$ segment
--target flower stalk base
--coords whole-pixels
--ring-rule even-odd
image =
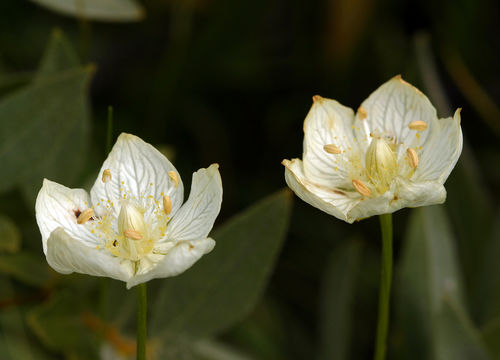
[[[390,297],[392,277],[393,257],[393,240],[392,213],[384,214],[379,216],[381,228],[382,238],[381,274],[379,296],[379,307],[375,353],[374,360],[384,360],[386,356],[387,338],[389,324],[390,304]]]
[[[147,328],[147,289],[147,283],[142,283],[137,286],[137,360],[146,360],[146,350]]]

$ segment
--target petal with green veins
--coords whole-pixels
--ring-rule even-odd
[[[69,235],[91,246],[95,246],[99,243],[96,237],[88,227],[77,223],[78,214],[90,207],[88,195],[83,189],[71,189],[46,179],[44,179],[42,188],[38,194],[35,206],[36,218],[42,237],[44,253],[47,253],[47,241],[51,233],[58,227],[63,227],[67,231]]]
[[[354,113],[352,109],[344,106],[334,100],[319,97],[315,95],[313,104],[304,122],[304,142],[303,165],[305,176],[314,178],[316,182],[322,185],[328,185],[345,186],[348,171],[347,166],[350,159],[350,154],[358,152],[353,127]],[[333,144],[342,151],[338,154],[332,154],[324,150],[324,146]]]
[[[97,205],[103,199],[109,199],[113,201],[115,212],[119,212],[119,200],[126,198],[132,198],[139,202],[151,196],[159,202],[165,194],[170,196],[172,203],[172,214],[179,209],[183,201],[183,184],[179,177],[177,186],[168,174],[171,171],[178,172],[167,158],[151,145],[134,135],[122,133],[102,166],[98,177],[91,191],[92,204],[96,205],[96,212],[99,214],[106,210],[103,204]],[[104,183],[102,179],[102,173],[107,170],[111,173],[111,179]]]
[[[189,198],[174,216],[168,225],[166,231],[165,240],[175,239],[176,241],[189,240],[193,240],[207,237],[221,208],[222,196],[222,184],[220,175],[217,164],[213,164],[205,169],[201,169],[193,174],[191,192]]]
[[[121,263],[121,259],[112,255],[111,253],[103,249],[98,249],[94,246],[89,246],[81,241],[73,238],[61,227],[54,230],[51,234],[47,242],[47,260],[50,266],[60,273],[67,274],[74,272],[96,276],[104,276],[123,281],[128,281],[133,274],[132,267]]]

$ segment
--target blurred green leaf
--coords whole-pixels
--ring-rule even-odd
[[[484,273],[493,269],[498,263],[495,258],[494,263],[487,263],[484,259],[490,257],[491,248],[495,246],[489,239],[493,220],[493,209],[487,188],[472,149],[464,135],[463,151],[457,164],[446,184],[448,196],[446,205],[450,212],[450,217],[457,230],[458,248],[461,262],[464,269],[464,277],[471,304],[472,317],[482,323],[486,320],[485,303],[489,302],[489,294],[492,277]],[[415,35],[415,48],[420,72],[426,92],[437,108],[438,112],[441,116],[450,116],[454,110],[451,106],[439,76],[438,70],[432,48],[432,37],[427,33],[423,32]]]
[[[54,296],[49,302],[45,303],[34,309],[29,313],[27,319],[29,327],[33,331],[44,346],[54,351],[62,352],[70,356],[74,359],[96,359],[97,355],[95,352],[97,347],[96,340],[90,330],[85,327],[82,318],[82,300],[68,291],[63,291]]]
[[[220,342],[212,340],[202,340],[194,343],[194,353],[198,356],[200,360],[251,360],[252,358],[247,355],[243,353],[239,350]]]
[[[0,273],[7,274],[22,282],[32,286],[43,287],[48,284],[50,277],[49,269],[44,257],[39,254],[24,252],[18,252],[20,253],[5,255],[7,254],[0,254]]]
[[[0,162],[4,165],[0,179],[0,192],[11,188],[14,184],[22,182],[25,192],[36,193],[44,177],[66,183],[73,181],[85,158],[85,153],[89,128],[86,94],[88,80],[92,70],[87,68],[68,71],[54,77],[51,81],[47,81],[27,87],[3,99],[0,103],[0,117],[3,121],[0,131]]]
[[[34,360],[47,359],[47,357],[43,355],[36,345],[30,342],[27,336],[25,327],[22,316],[18,307],[13,306],[0,310],[0,355],[2,360],[16,360],[20,359],[25,360]],[[13,296],[13,292],[11,284],[8,279],[0,276],[0,290],[3,296]]]
[[[446,214],[442,206],[432,206],[413,210],[406,238],[401,267],[401,276],[399,286],[400,315],[406,337],[405,358],[412,359],[487,359],[487,355],[480,342],[476,332],[466,311],[462,280],[459,270],[454,240]]]
[[[500,359],[500,317],[490,321],[487,325],[483,327],[482,332],[482,338],[488,349],[493,359]]]
[[[498,260],[500,255],[500,213],[499,211],[493,223],[493,230],[491,233],[489,241],[484,251],[483,263],[481,265],[481,271],[478,280],[477,290],[481,293],[476,297],[481,300],[479,304],[480,306],[476,311],[481,315],[480,320],[483,328],[490,330],[500,326],[500,264]],[[500,333],[500,329],[491,331]]]
[[[145,13],[143,8],[136,0],[31,0],[31,1],[56,12],[63,14],[85,19],[113,22],[121,22],[138,21],[144,19]]]
[[[348,352],[351,336],[351,320],[353,300],[356,280],[356,275],[358,271],[361,255],[361,247],[359,242],[354,239],[350,239],[332,254],[326,269],[322,286],[320,316],[320,339],[319,358],[341,360],[350,358]]]
[[[213,252],[205,256],[191,269],[177,277],[162,280],[162,286],[151,311],[154,315],[151,319],[153,333],[185,334],[195,338],[211,336],[227,328],[243,318],[253,307],[260,297],[271,273],[285,237],[291,211],[291,193],[287,190],[283,190],[257,203],[219,228],[212,234],[217,243]]]
[[[0,117],[4,119],[0,131],[0,160],[4,166],[0,179],[0,191],[8,190],[17,184],[21,184],[23,193],[31,206],[44,177],[67,184],[74,182],[84,163],[88,144],[89,129],[87,89],[93,67],[76,67],[78,61],[68,42],[59,31],[54,31],[34,80],[31,84],[4,97],[0,102]]]
[[[21,243],[21,235],[19,230],[13,221],[9,217],[0,214],[0,253],[3,252],[14,253],[18,251],[20,247]]]
[[[67,39],[60,29],[53,29],[50,39],[39,65],[34,81],[39,82],[56,75],[62,71],[71,69],[80,66],[80,62],[76,53]]]
[[[442,302],[442,306],[436,318],[435,339],[435,359],[445,359],[468,360],[472,359],[479,360],[487,360],[489,357],[483,344],[478,331],[472,323],[463,306],[455,302],[453,298],[444,295]]]

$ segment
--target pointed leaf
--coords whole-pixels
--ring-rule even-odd
[[[217,243],[213,252],[205,256],[187,272],[177,277],[162,281],[160,291],[153,309],[152,327],[154,333],[188,334],[194,337],[213,335],[227,328],[245,316],[253,307],[262,293],[272,270],[285,236],[291,210],[291,199],[290,192],[285,190],[277,193],[257,203],[225,224],[211,235]]]
[[[4,166],[0,179],[0,191],[5,191],[20,183],[22,190],[31,207],[44,177],[70,185],[82,169],[88,145],[89,128],[87,90],[90,76],[93,71],[93,67],[82,68],[77,66],[79,62],[69,43],[59,31],[55,30],[45,52],[38,71],[31,84],[11,93],[0,100],[0,116],[3,120],[0,130],[0,160]]]
[[[54,29],[48,44],[46,48],[34,80],[38,82],[55,75],[62,71],[80,66],[80,62],[76,53],[70,43],[60,29]]]
[[[407,341],[405,359],[470,359],[473,353],[475,359],[487,359],[486,354],[477,337],[476,332],[466,311],[461,275],[459,271],[455,241],[443,206],[433,206],[413,210],[406,239],[401,268],[401,276],[399,284],[400,315]]]
[[[3,167],[0,177],[0,191],[4,191],[12,187],[17,183],[24,183],[26,191],[37,192],[44,177],[65,183],[70,183],[75,180],[75,175],[80,169],[85,158],[85,153],[89,128],[86,93],[91,68],[70,70],[54,77],[51,81],[46,81],[32,85],[14,93],[0,101],[0,116],[3,120],[0,130],[0,161]]]

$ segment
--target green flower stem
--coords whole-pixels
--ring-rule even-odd
[[[142,283],[137,286],[137,360],[146,360],[146,346],[147,330],[146,326],[147,310],[147,283]]]
[[[379,307],[375,353],[374,360],[384,360],[386,356],[387,336],[389,323],[390,303],[390,296],[392,276],[393,258],[393,239],[392,214],[384,214],[379,216],[382,236],[382,248],[381,271],[381,275],[379,295]]]
[[[107,129],[107,134],[106,151],[106,155],[108,155],[111,150],[112,146],[113,134],[113,107],[108,105]]]

